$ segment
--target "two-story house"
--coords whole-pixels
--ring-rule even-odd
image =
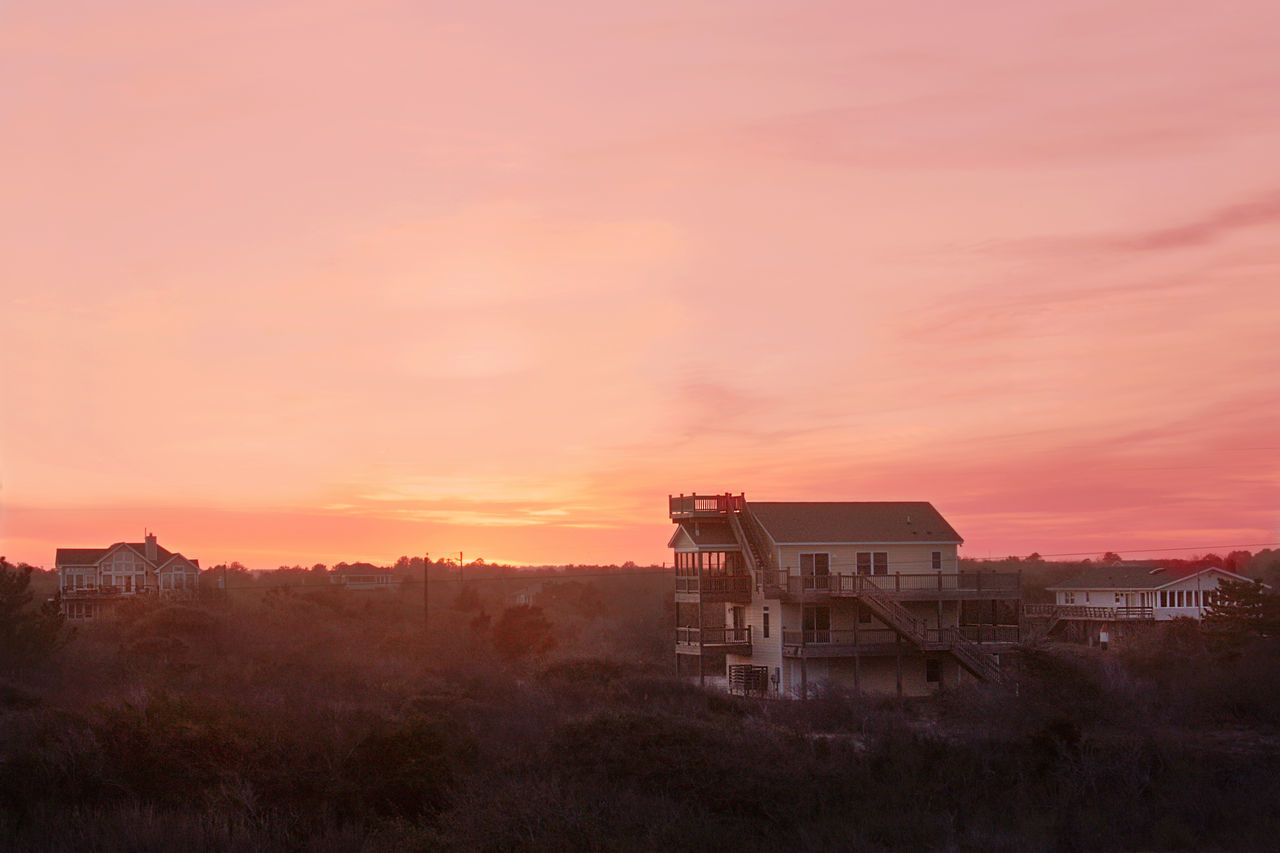
[[[726,681],[730,689],[803,698],[824,681],[870,692],[918,695],[968,679],[997,680],[1000,675],[1000,653],[1010,651],[1019,639],[1018,616],[1021,588],[1018,574],[959,572],[957,550],[963,539],[930,503],[924,502],[747,502],[744,495],[670,495],[668,512],[678,528],[668,544],[675,551],[677,667],[681,674]]]
[[[330,583],[348,590],[358,591],[383,590],[399,590],[402,580],[395,575],[393,569],[374,566],[368,563],[355,563],[357,564],[339,566],[329,573]]]
[[[1080,574],[1047,589],[1055,598],[1054,604],[1028,604],[1023,609],[1030,629],[1037,620],[1045,620],[1037,632],[1093,644],[1121,638],[1156,622],[1182,617],[1201,620],[1222,581],[1250,582],[1248,578],[1220,568],[1174,569],[1149,560],[1094,565]]]
[[[158,545],[155,535],[148,533],[142,543],[117,543],[105,548],[59,548],[56,552],[55,563],[59,576],[59,594],[65,614],[70,621],[111,617],[120,602],[135,596],[154,595],[169,597],[193,597],[198,590],[199,562],[170,551]]]

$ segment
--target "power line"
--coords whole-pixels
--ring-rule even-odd
[[[529,583],[590,578],[649,576],[671,575],[675,569],[664,567],[651,567],[645,569],[605,572],[567,574],[533,575],[508,574],[504,575],[472,576],[463,580],[457,577],[430,578],[430,583],[461,584],[468,582],[497,581],[520,581]],[[1202,552],[1239,550],[1247,548],[1263,548],[1280,547],[1280,542],[1219,545],[1162,547],[1134,547],[1117,549],[1114,553],[1122,551],[1143,553],[1152,552]],[[292,583],[276,584],[266,582],[261,584],[229,586],[223,589],[268,591],[278,589],[312,589],[345,588],[340,584],[296,584]],[[923,561],[894,561],[893,566],[897,568],[929,568],[932,572],[932,560]],[[1043,558],[1056,557],[1091,556],[1098,554],[1097,550],[1077,552],[1061,552],[1039,555]],[[425,582],[411,578],[401,578],[396,586],[416,586]],[[1002,562],[1002,560],[986,560],[976,557],[957,557],[957,562],[967,560],[973,562]],[[218,570],[220,566],[208,571]]]

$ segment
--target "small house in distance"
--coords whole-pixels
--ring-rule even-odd
[[[743,494],[669,496],[669,514],[677,528],[668,545],[675,551],[676,652],[678,672],[747,692],[802,698],[825,682],[873,693],[919,695],[968,680],[999,680],[1002,657],[1019,643],[1017,607],[1022,592],[1019,574],[959,571],[959,534],[929,502],[748,502]]]
[[[401,579],[395,575],[391,568],[377,567],[367,563],[358,563],[347,565],[339,565],[330,572],[330,583],[351,591],[392,590],[400,588]]]
[[[60,548],[56,550],[55,565],[59,575],[59,596],[64,614],[70,620],[86,620],[112,617],[120,602],[142,596],[189,598],[197,594],[199,571],[198,561],[160,547],[154,534],[148,533],[141,543],[119,542],[105,548]]]
[[[1104,633],[1112,640],[1121,638],[1154,623],[1183,617],[1200,620],[1212,602],[1220,583],[1224,581],[1250,581],[1245,577],[1221,568],[1183,569],[1168,568],[1155,561],[1130,561],[1097,565],[1059,584],[1047,588],[1055,597],[1054,604],[1028,604],[1023,607],[1023,616],[1030,620],[1045,620],[1038,633],[1090,644],[1099,644]]]

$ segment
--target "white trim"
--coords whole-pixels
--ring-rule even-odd
[[[961,545],[963,540],[927,540],[893,541],[860,540],[862,541],[839,541],[793,542],[787,541],[775,542],[779,546],[871,546],[894,545]]]

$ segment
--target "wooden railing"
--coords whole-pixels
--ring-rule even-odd
[[[1154,619],[1154,608],[1148,607],[1101,606],[1056,604],[1023,604],[1022,611],[1024,616],[1062,619],[1099,620],[1103,621],[1148,620]]]
[[[676,643],[683,645],[719,646],[733,645],[751,645],[751,626],[737,628],[731,627],[705,627],[681,626],[676,628]]]
[[[1019,626],[1013,625],[960,625],[955,628],[967,641],[979,643],[1021,643],[1021,630]]]
[[[752,552],[757,562],[757,568],[761,573],[760,578],[762,583],[765,573],[776,572],[775,555],[768,545],[767,537],[760,523],[750,511],[738,513],[744,541],[745,550]]]
[[[61,589],[60,593],[63,598],[69,598],[95,596],[128,595],[145,595],[156,594],[159,590],[154,586],[142,586],[126,589],[122,586],[104,585],[96,585],[80,588],[69,588]]]
[[[720,594],[729,594],[750,595],[752,584],[752,578],[748,575],[720,575],[694,574],[692,575],[677,575],[675,589],[677,593]]]
[[[717,515],[724,515],[741,510],[745,505],[745,494],[735,495],[726,493],[718,495],[669,495],[669,516],[674,519],[686,517]]]
[[[785,630],[782,634],[782,642],[785,647],[806,646],[838,646],[855,648],[863,646],[881,646],[894,643],[901,633],[893,628],[859,628],[855,629],[823,629]],[[976,644],[992,643],[1011,644],[1020,642],[1020,630],[1018,626],[993,625],[967,625],[938,628],[922,628],[916,637],[925,649],[948,646],[957,642]]]
[[[854,572],[838,572],[802,574],[789,567],[781,570],[765,570],[763,584],[795,596],[813,595],[854,596],[876,593],[893,597],[914,597],[931,593],[980,595],[984,593],[1002,594],[1016,593],[1020,590],[1021,580],[1019,573],[981,573],[975,572],[953,573],[930,572],[926,573],[867,575]]]

